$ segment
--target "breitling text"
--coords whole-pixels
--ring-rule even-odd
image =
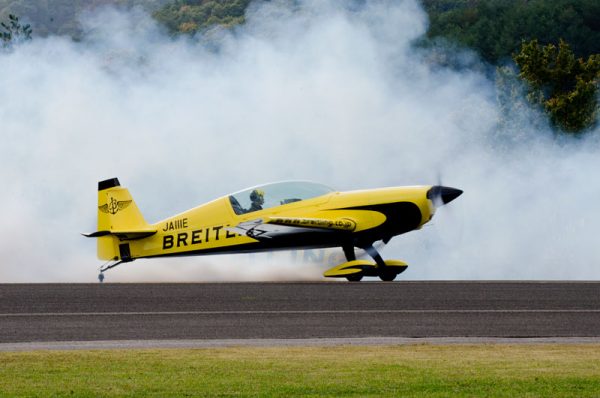
[[[196,245],[210,242],[211,240],[218,241],[223,238],[228,239],[238,236],[226,229],[224,233],[220,231],[224,228],[222,225],[209,228],[200,229],[189,232],[182,232],[177,234],[167,235],[163,235],[163,250],[188,246],[189,245]]]

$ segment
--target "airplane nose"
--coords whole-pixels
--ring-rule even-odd
[[[455,199],[463,193],[462,190],[450,187],[440,186],[432,186],[427,193],[427,198],[431,200],[436,204],[441,202],[440,206],[441,205],[447,204]]]

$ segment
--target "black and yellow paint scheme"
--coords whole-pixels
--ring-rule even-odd
[[[98,183],[98,231],[84,236],[98,238],[97,250],[98,258],[112,262],[101,268],[100,280],[104,279],[103,272],[119,264],[141,258],[258,252],[277,250],[341,247],[348,261],[326,271],[323,276],[359,281],[364,276],[376,276],[385,281],[390,281],[407,268],[407,264],[398,260],[383,260],[373,244],[379,241],[388,242],[392,237],[420,228],[430,220],[439,206],[446,204],[462,194],[462,190],[441,186],[411,186],[340,192],[320,184],[303,181],[280,182],[247,189],[212,201],[154,224],[147,223],[126,188],[121,187],[117,177]],[[374,261],[356,259],[355,248],[363,249]]]

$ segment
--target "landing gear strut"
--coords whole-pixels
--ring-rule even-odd
[[[348,261],[352,261],[356,260],[356,255],[355,253],[353,244],[347,244],[342,246],[343,251],[347,260]],[[346,279],[351,282],[358,282],[362,280],[363,276],[363,274],[354,274],[346,276]]]
[[[377,265],[377,270],[378,270],[377,274],[382,281],[393,281],[398,273],[391,269],[387,265],[381,256],[378,252],[374,247],[373,244],[370,244],[362,248],[367,252],[367,254],[372,257],[375,261]]]
[[[359,282],[364,276],[374,277],[378,277],[383,281],[390,281],[394,280],[396,276],[407,269],[407,264],[400,260],[384,260],[374,247],[373,243],[365,244],[363,242],[356,245],[358,247],[364,250],[374,261],[366,259],[356,259],[355,246],[355,242],[346,242],[341,246],[348,262],[346,262],[338,265],[324,272],[322,276],[337,278],[345,278],[349,281],[354,282]]]
[[[378,276],[383,281],[393,281],[399,272],[393,267],[389,267],[378,252],[372,243],[361,247],[377,264],[377,272],[373,275],[367,273],[368,276]],[[345,244],[342,248],[348,262],[356,260],[354,248],[353,244]],[[361,273],[359,274],[354,274],[346,276],[347,281],[356,282],[361,280],[365,274]]]

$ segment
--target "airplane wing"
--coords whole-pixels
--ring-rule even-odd
[[[259,240],[264,239],[271,239],[292,234],[313,233],[352,232],[356,227],[356,222],[348,218],[329,219],[323,218],[278,217],[268,217],[266,218],[243,222],[234,227],[226,228],[233,232]]]

